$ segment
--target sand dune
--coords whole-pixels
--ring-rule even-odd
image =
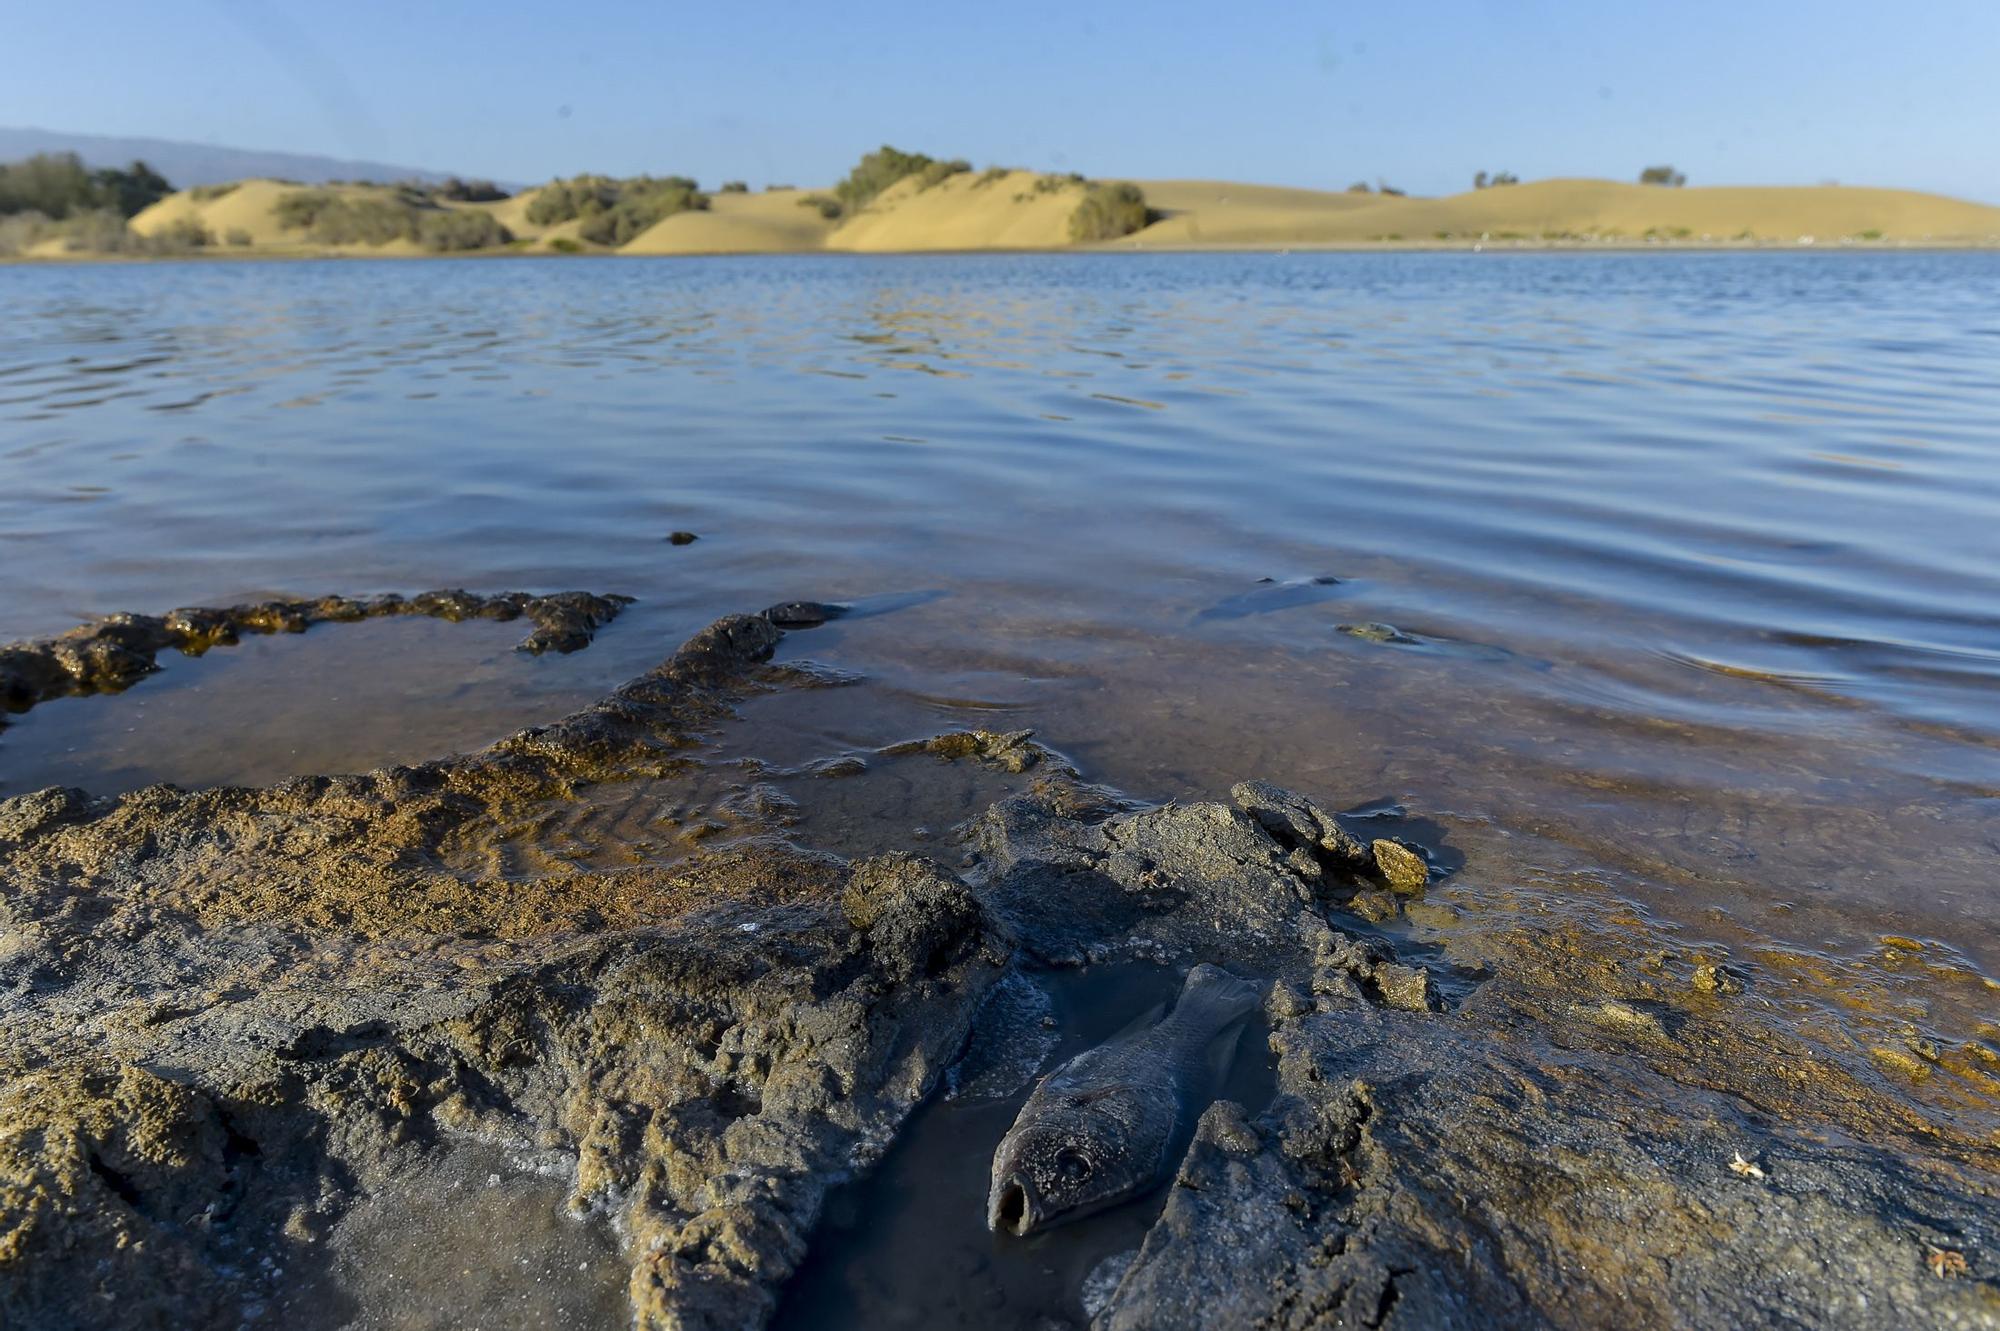
[[[220,197],[203,200],[195,190],[183,190],[161,200],[131,218],[131,229],[145,235],[154,235],[179,222],[194,221],[212,232],[219,244],[232,231],[248,234],[254,246],[300,247],[299,233],[285,231],[271,211],[281,197],[305,187],[264,179],[242,181]]]
[[[817,208],[804,205],[810,191],[790,189],[755,193],[719,193],[712,196],[709,209],[685,212],[667,217],[623,246],[621,252],[640,254],[760,253],[809,251],[824,248],[836,224],[824,218]]]
[[[1429,199],[1374,195],[1328,194],[1187,182],[1141,182],[1150,203],[1170,215],[1120,244],[1162,245],[1359,243],[1500,240],[1541,242],[1571,239],[1714,241],[1758,240],[1797,243],[1802,236],[1829,243],[1845,238],[2000,244],[2000,208],[1915,192],[1838,186],[1666,188],[1597,180],[1556,179]]]
[[[996,177],[977,172],[962,173],[925,189],[915,178],[907,178],[884,192],[828,236],[828,249],[879,252],[993,249],[1032,249],[1068,246],[1068,222],[1085,188],[1065,178],[1017,169]]]
[[[1206,245],[1291,243],[1323,238],[1353,213],[1375,207],[1381,196],[1338,193],[1227,182],[1177,181],[1139,181],[1150,207],[1166,216],[1139,234],[1148,244]]]
[[[303,231],[283,228],[273,210],[278,201],[287,195],[305,190],[332,192],[353,199],[373,198],[394,199],[396,191],[392,187],[371,185],[310,186],[264,179],[240,182],[219,197],[199,197],[204,191],[186,190],[168,196],[134,216],[128,225],[142,235],[154,235],[182,221],[195,221],[211,233],[214,246],[224,251],[248,248],[256,251],[301,254],[357,252],[386,257],[427,253],[421,245],[401,240],[379,245],[330,246],[307,239]],[[247,236],[247,247],[239,242]],[[481,205],[455,205],[470,208]]]
[[[1427,199],[1202,181],[1139,181],[1158,220],[1109,248],[1289,247],[1388,244],[1767,244],[1918,243],[2000,245],[2000,208],[1918,192],[1852,187],[1657,187],[1588,179],[1556,179]],[[762,253],[828,250],[878,252],[1066,248],[1068,223],[1086,187],[1070,178],[1014,170],[964,173],[925,188],[915,177],[898,182],[854,215],[832,222],[804,202],[815,192],[794,189],[713,195],[709,209],[673,215],[642,233],[620,251],[635,254]],[[248,236],[254,251],[285,253],[330,252],[279,226],[271,208],[296,186],[254,179],[209,199],[183,190],[134,217],[133,229],[150,235],[185,219],[200,222],[226,251],[230,236]],[[450,206],[490,213],[518,239],[516,248],[546,252],[554,241],[575,240],[579,222],[538,228],[526,218],[535,190],[504,201]],[[340,247],[332,252],[420,253],[412,242]],[[358,197],[390,194],[384,186],[339,186],[338,191]]]

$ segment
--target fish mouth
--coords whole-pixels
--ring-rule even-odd
[[[1024,1237],[1042,1220],[1032,1192],[1024,1180],[1017,1175],[1000,1180],[993,1190],[989,1205],[989,1231],[994,1232],[1005,1232]]]

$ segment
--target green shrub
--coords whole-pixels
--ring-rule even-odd
[[[955,174],[971,170],[970,164],[962,159],[941,162],[920,153],[907,153],[885,144],[879,149],[864,156],[845,178],[835,186],[834,194],[846,212],[858,211],[886,189],[908,176],[920,176],[920,187],[928,188]]]
[[[240,182],[227,182],[218,184],[206,185],[192,187],[188,192],[192,200],[197,203],[208,203],[227,196],[238,188]]]
[[[123,169],[88,170],[74,153],[40,154],[16,163],[0,165],[0,215],[35,212],[57,222],[78,213],[108,210],[121,217],[131,217],[173,191],[170,183],[140,160]]]
[[[180,218],[147,236],[140,238],[136,247],[146,252],[157,253],[178,253],[213,246],[215,239],[212,232],[191,218]]]
[[[625,183],[620,196],[608,209],[585,216],[579,227],[579,235],[586,240],[605,245],[623,245],[666,217],[685,211],[705,209],[709,206],[709,199],[697,190],[692,180],[676,177],[655,180],[643,177]]]
[[[526,219],[540,227],[580,219],[579,236],[598,244],[622,245],[663,218],[678,212],[708,207],[708,197],[700,193],[694,180],[677,176],[658,178],[644,176],[622,179],[593,175],[584,175],[554,182],[543,188],[529,204]]]
[[[547,242],[548,248],[559,254],[571,255],[583,252],[585,248],[581,242],[569,237],[554,237]]]
[[[1071,242],[1082,243],[1115,239],[1140,230],[1152,219],[1140,187],[1128,182],[1090,186],[1070,217],[1068,227]]]
[[[1085,185],[1089,183],[1081,173],[1054,174],[1049,173],[1039,176],[1033,185],[1033,191],[1039,194],[1054,193],[1073,185]]]
[[[764,192],[777,192],[795,190],[797,186],[789,184],[769,183],[764,188]]]
[[[1391,186],[1383,181],[1378,180],[1377,191],[1381,195],[1393,197],[1404,197],[1407,191]]]
[[[810,194],[797,201],[800,206],[813,207],[819,211],[822,217],[828,220],[835,220],[843,215],[845,208],[841,200],[832,196],[821,194]]]
[[[1482,190],[1487,188],[1508,186],[1520,183],[1517,175],[1505,171],[1490,173],[1480,171],[1474,176],[1474,190]]]
[[[511,235],[490,213],[439,208],[418,190],[400,186],[392,196],[346,197],[329,190],[299,191],[282,196],[272,208],[282,227],[306,231],[308,239],[324,245],[381,245],[400,240],[412,240],[437,253],[505,244]]]
[[[499,202],[512,196],[506,191],[501,189],[491,181],[482,179],[464,180],[453,175],[429,191],[435,198],[460,202]]]
[[[1639,175],[1639,183],[1644,184],[1671,187],[1680,187],[1686,185],[1686,176],[1669,165],[1659,165],[1644,168]]]
[[[1009,169],[1001,166],[988,167],[973,183],[973,188],[981,188],[1006,178],[1010,173]]]
[[[252,246],[254,237],[247,230],[240,228],[232,228],[225,233],[225,241],[229,246],[239,248]]]
[[[951,161],[933,161],[917,173],[920,189],[929,189],[954,175],[971,172],[971,164],[963,159],[955,159]]]
[[[1866,241],[1878,241],[1882,239],[1884,234],[1880,229],[1865,229],[1859,233],[1859,238]]]
[[[720,186],[719,193],[749,193],[747,182],[741,181],[727,181]]]
[[[417,239],[428,250],[435,252],[451,252],[501,246],[513,239],[507,229],[489,213],[469,210],[436,210],[418,212]]]
[[[607,209],[618,200],[618,182],[609,177],[586,174],[567,179],[558,179],[541,188],[526,208],[526,220],[537,226],[555,225]]]

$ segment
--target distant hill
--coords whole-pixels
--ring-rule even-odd
[[[306,154],[238,148],[162,139],[81,134],[33,128],[0,128],[0,162],[14,161],[39,153],[74,152],[90,167],[121,167],[142,159],[178,188],[220,184],[248,178],[283,178],[313,184],[334,180],[353,180],[442,182],[451,173],[370,161],[348,160]]]

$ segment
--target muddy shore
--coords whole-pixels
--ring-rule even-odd
[[[926,856],[809,844],[783,795],[748,772],[671,846],[600,867],[552,866],[534,851],[607,790],[707,781],[702,743],[753,693],[839,687],[837,676],[771,659],[781,639],[821,616],[800,603],[722,620],[592,707],[460,758],[253,789],[34,792],[0,803],[0,1321],[39,1326],[445,1324],[362,1226],[421,1225],[427,1189],[495,1154],[536,1161],[557,1232],[601,1236],[600,1314],[646,1327],[747,1327],[767,1321],[811,1246],[831,1189],[876,1165],[969,1045],[1013,1017],[990,997],[1009,979],[1133,959],[1177,969],[1208,960],[1267,981],[1271,1102],[1213,1106],[1136,1252],[1075,1318],[1104,1326],[2000,1326],[2000,1143],[1861,1082],[1758,1002],[1759,978],[1657,931],[1601,928],[1602,903],[1573,902],[1504,930],[1462,930],[1429,893],[1452,863],[1441,847],[1370,834],[1322,800],[1246,781],[1224,802],[1149,807],[1100,787],[1026,733],[952,732],[885,749],[868,763],[919,764],[938,781],[967,766],[1004,779],[1008,792]],[[217,635],[415,605],[334,599],[203,614],[124,617],[63,640],[1,651],[12,705],[132,683],[158,652]],[[523,615],[577,647],[618,608],[616,598],[433,597],[443,618]],[[812,780],[859,776],[851,759],[832,759]]]

